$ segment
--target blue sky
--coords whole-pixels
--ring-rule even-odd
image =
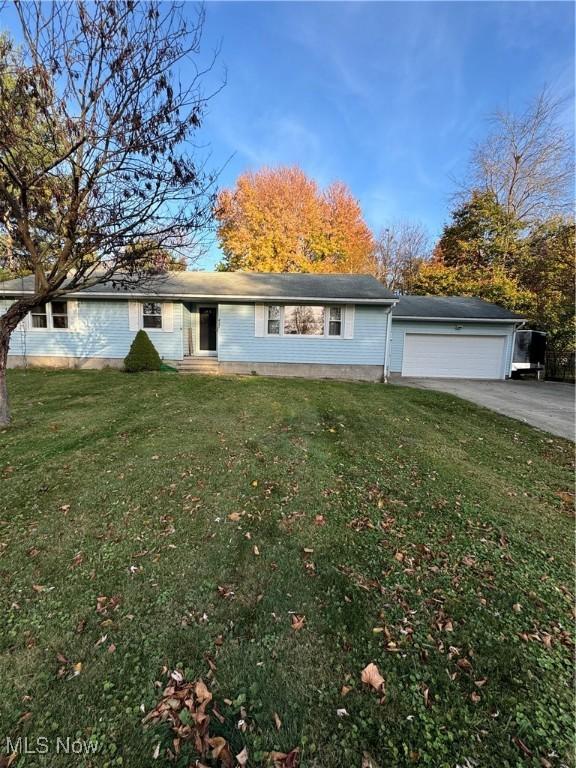
[[[455,180],[463,177],[472,144],[486,135],[488,115],[498,107],[521,111],[545,84],[558,97],[566,98],[564,118],[569,127],[574,121],[574,4],[570,2],[318,2],[221,2],[207,1],[201,61],[208,61],[214,48],[220,48],[218,59],[206,82],[206,91],[221,82],[225,72],[227,84],[210,102],[201,140],[210,153],[209,167],[222,169],[218,186],[231,187],[240,173],[267,165],[299,165],[322,186],[338,179],[346,183],[360,202],[367,222],[376,233],[393,220],[404,218],[423,222],[434,239],[448,217]],[[210,270],[221,259],[216,243],[197,265]],[[1,23],[19,37],[12,7],[3,9]],[[186,10],[193,16],[196,5],[190,2]]]
[[[546,83],[556,95],[567,98],[565,114],[567,125],[573,118],[574,84],[574,6],[567,2],[296,2],[208,2],[203,50],[222,45],[214,76],[227,72],[227,87],[211,101],[204,131],[216,166],[229,160],[221,175],[219,186],[231,186],[240,172],[268,165],[297,164],[322,185],[338,178],[346,182],[360,202],[367,222],[376,231],[398,217],[422,221],[435,237],[448,216],[453,180],[464,174],[471,144],[487,132],[486,118],[498,105],[519,111]],[[219,258],[215,247],[201,264],[208,269]]]

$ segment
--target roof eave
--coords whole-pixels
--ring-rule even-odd
[[[419,316],[411,316],[395,315],[394,317],[399,320],[420,321],[458,322],[462,322],[477,323],[477,322],[508,323],[525,322],[526,318],[516,316],[507,318],[465,317],[441,317]]]
[[[73,292],[61,294],[71,298],[86,299],[108,299],[119,300],[142,299],[162,299],[176,301],[211,301],[223,303],[258,302],[274,302],[285,303],[291,301],[326,303],[386,305],[395,305],[399,302],[397,298],[378,298],[298,296],[233,295],[215,294],[182,293],[174,294],[151,292],[120,292],[71,291]],[[10,291],[4,294],[5,297],[16,297],[33,295],[34,291]]]

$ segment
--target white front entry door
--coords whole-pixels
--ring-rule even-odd
[[[402,376],[445,378],[500,379],[505,377],[505,363],[506,335],[475,335],[427,334],[405,333],[402,370]]]

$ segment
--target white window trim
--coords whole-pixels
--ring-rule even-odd
[[[149,302],[133,301],[128,301],[128,326],[130,331],[144,330],[148,333],[170,333],[174,332],[175,313],[174,308],[174,303],[155,300],[150,300]],[[143,310],[145,303],[156,303],[160,305],[161,309],[161,327],[145,327],[143,320],[144,317]]]
[[[67,299],[57,299],[57,301],[65,301],[67,305],[67,314],[68,324],[66,328],[62,328],[54,327],[53,323],[52,306],[52,302],[46,302],[46,315],[47,323],[46,327],[35,327],[33,324],[32,314],[33,310],[30,311],[26,317],[26,330],[33,332],[37,332],[44,333],[48,331],[60,333],[62,332],[66,333],[72,331],[71,322],[71,300]]]
[[[345,316],[347,309],[346,305],[342,304],[328,304],[324,305],[300,304],[290,304],[286,305],[271,304],[265,305],[264,328],[264,336],[268,338],[303,339],[330,340],[340,340],[345,338],[344,330]],[[321,306],[324,310],[324,325],[323,334],[287,334],[284,332],[285,306]],[[334,307],[341,308],[340,330],[340,334],[336,335],[329,335],[329,329],[330,315],[329,310]],[[272,306],[280,308],[280,315],[279,319],[280,331],[278,334],[268,332],[269,310]]]
[[[154,301],[149,301],[147,302],[142,302],[140,306],[140,329],[147,331],[163,331],[165,322],[164,317],[164,307],[162,302]],[[144,308],[146,304],[156,304],[160,308],[160,312],[152,315],[146,315],[144,312]],[[147,317],[160,317],[160,326],[153,326],[149,327],[145,325],[144,318]]]

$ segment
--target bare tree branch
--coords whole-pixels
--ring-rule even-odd
[[[10,236],[10,258],[17,271],[34,273],[37,292],[29,299],[16,301],[0,319],[0,379],[5,368],[9,337],[13,329],[32,307],[57,296],[105,281],[118,285],[147,278],[154,263],[150,256],[162,248],[196,259],[212,220],[215,192],[215,175],[208,172],[193,140],[202,125],[208,99],[201,85],[214,60],[204,67],[198,63],[205,14],[202,7],[191,13],[191,5],[130,0],[87,3],[61,0],[51,3],[14,0],[23,43],[20,50],[6,37],[0,37],[0,237]],[[178,77],[177,68],[186,65],[186,82]]]
[[[474,147],[468,176],[458,195],[468,200],[475,190],[493,194],[506,213],[515,217],[527,226],[555,215],[573,213],[574,207],[573,187],[574,177],[574,135],[562,127],[561,116],[565,101],[556,99],[545,87],[523,114],[518,115],[502,110],[495,112],[490,119],[491,132],[485,140]]]

